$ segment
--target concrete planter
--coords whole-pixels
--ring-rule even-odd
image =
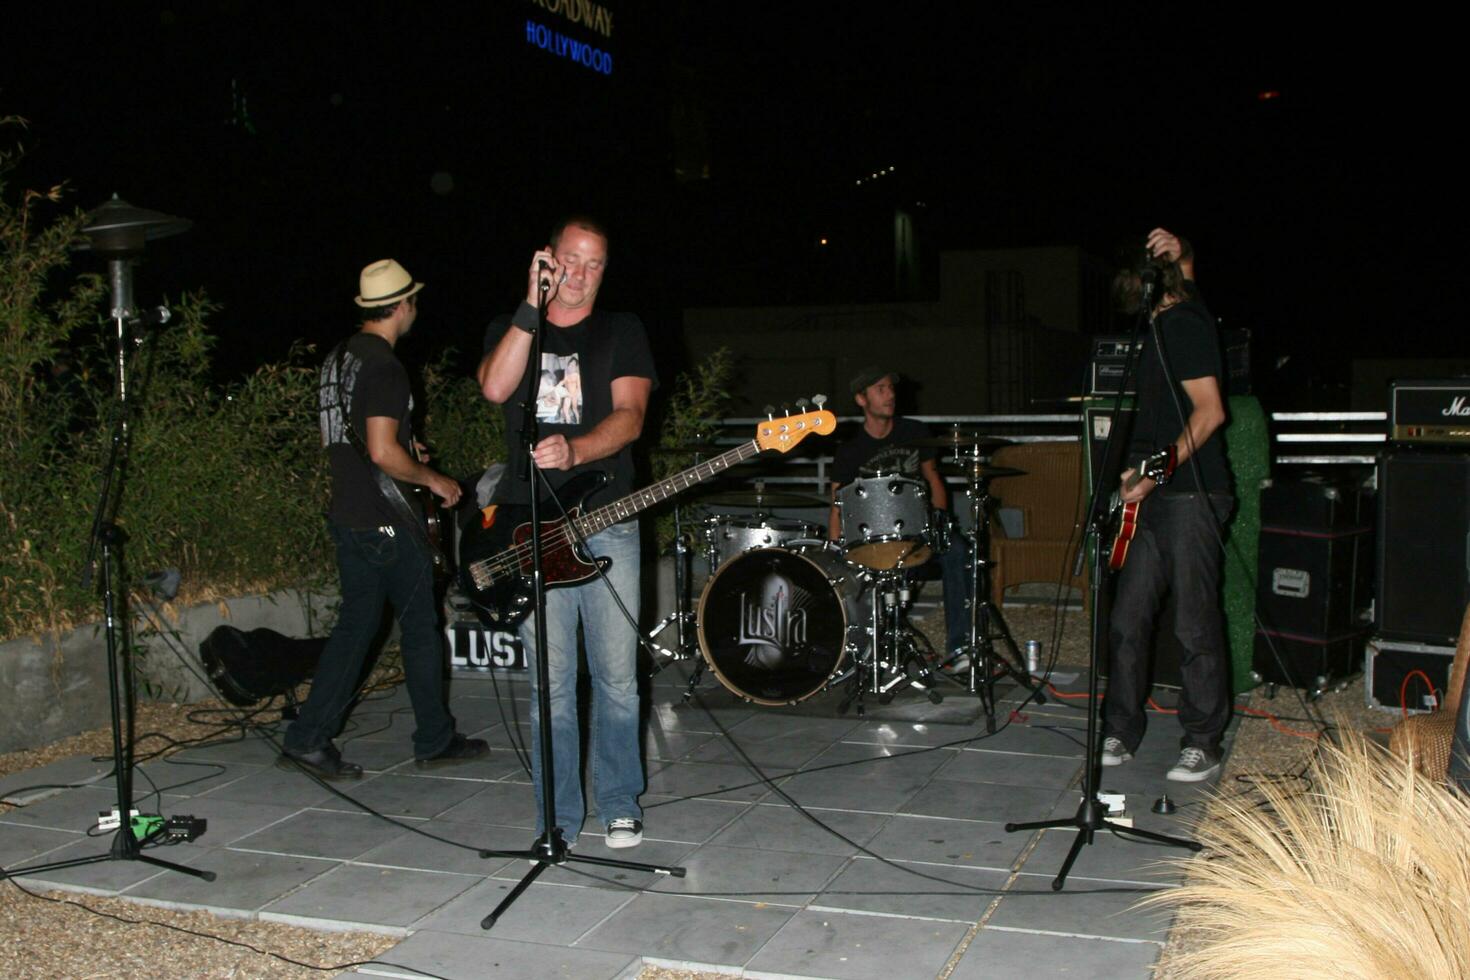
[[[52,637],[24,638],[0,643],[0,753],[32,748],[84,731],[110,724],[105,636],[100,624],[91,624],[62,635],[59,646]],[[139,675],[164,696],[189,703],[216,695],[200,678],[204,675],[198,653],[199,644],[216,627],[227,622],[243,630],[266,627],[294,637],[324,634],[338,601],[336,595],[286,590],[266,595],[239,597],[180,610],[176,621],[169,621],[167,637],[159,635],[150,610],[136,608],[133,629],[133,642],[144,649],[138,660]],[[147,697],[140,683],[138,697]]]

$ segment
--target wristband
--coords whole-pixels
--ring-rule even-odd
[[[529,335],[535,334],[535,326],[539,325],[539,312],[536,307],[523,300],[511,319],[511,325]],[[522,321],[530,322],[533,326],[529,328],[521,325]]]

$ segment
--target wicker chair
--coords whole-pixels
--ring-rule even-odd
[[[1085,502],[1082,485],[1080,443],[1031,443],[1003,447],[994,454],[993,465],[1023,469],[1026,475],[993,480],[991,492],[1003,507],[1018,508],[1023,514],[1023,537],[1005,537],[997,520],[992,520],[990,552],[993,563],[991,583],[992,602],[1001,605],[1006,588],[1020,583],[1041,582],[1054,585],[1063,580],[1087,594],[1087,571],[1074,578],[1071,573],[1072,551],[1080,534],[1076,530]]]
[[[1392,729],[1389,739],[1389,748],[1398,755],[1412,759],[1417,770],[1426,776],[1441,781],[1447,779],[1456,719],[1461,699],[1467,664],[1470,660],[1470,605],[1462,622],[1446,689],[1438,707],[1432,712],[1406,717]]]

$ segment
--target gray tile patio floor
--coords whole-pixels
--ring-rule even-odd
[[[479,857],[478,850],[527,848],[536,818],[530,789],[508,732],[525,732],[526,688],[520,679],[456,679],[452,704],[462,729],[490,739],[490,759],[426,775],[413,767],[407,736],[412,717],[402,692],[360,705],[340,744],[370,772],[345,793],[391,817],[388,823],[302,776],[273,768],[274,750],[258,739],[185,751],[137,779],[140,810],[208,818],[208,833],[159,856],[218,872],[213,884],[140,864],[102,863],[26,877],[25,882],[332,929],[369,929],[404,937],[377,965],[359,968],[364,976],[629,978],[649,964],[703,968],[750,977],[934,978],[960,953],[951,976],[964,980],[995,975],[1149,977],[1169,922],[1130,908],[1139,898],[1180,878],[1160,860],[1187,853],[1103,835],[1083,850],[1062,893],[1050,890],[1074,831],[1006,833],[1003,823],[1072,815],[1077,806],[1085,719],[1076,699],[1029,706],[1007,721],[1015,693],[1002,705],[1001,730],[987,737],[977,701],[955,686],[941,705],[903,698],[842,717],[830,692],[788,709],[745,705],[707,678],[691,703],[681,699],[689,665],[678,664],[653,677],[645,745],[649,778],[643,847],[616,853],[606,848],[595,818],[589,819],[574,853],[684,866],[686,878],[573,863],[548,870],[488,933],[478,923],[527,870],[523,860]],[[108,841],[84,836],[98,810],[111,806],[105,778],[0,815],[0,862],[9,867],[99,853]],[[1177,752],[1177,722],[1152,714],[1149,734],[1132,764],[1105,772],[1103,790],[1125,792],[1137,826],[1183,834],[1199,808],[1184,805],[1176,818],[1156,817],[1148,808],[1164,789],[1181,805],[1198,801],[1201,789],[1165,783],[1163,773]],[[96,780],[97,765],[70,760],[0,780],[0,795],[35,783]],[[735,746],[765,771],[752,772]]]

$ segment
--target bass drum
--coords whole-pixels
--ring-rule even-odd
[[[698,608],[698,638],[702,654],[721,684],[745,700],[766,705],[795,704],[823,690],[838,671],[849,651],[856,651],[866,620],[860,600],[864,582],[860,571],[845,563],[836,547],[813,544],[790,549],[764,548],[749,551],[726,562],[705,587]]]

